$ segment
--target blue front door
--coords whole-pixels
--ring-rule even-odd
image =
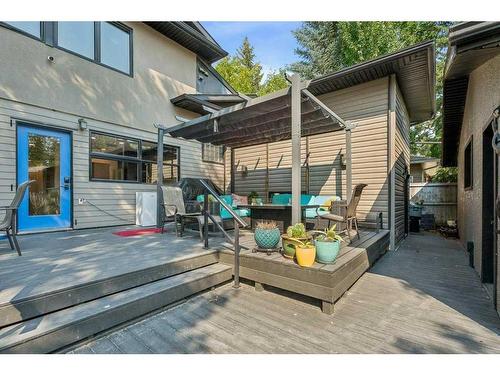
[[[29,188],[20,206],[18,216],[18,231],[39,231],[66,228],[71,227],[71,152],[70,137],[68,133],[23,124],[18,122],[17,135],[17,183],[20,184],[28,180],[35,181]]]

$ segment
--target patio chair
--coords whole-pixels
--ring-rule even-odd
[[[5,215],[3,219],[0,223],[0,231],[6,231],[7,238],[9,242],[10,246],[12,250],[16,250],[19,256],[22,255],[19,244],[16,237],[16,225],[17,213],[20,205],[24,197],[26,191],[29,186],[36,181],[32,180],[31,181],[27,181],[19,185],[16,191],[14,198],[9,206],[0,206],[0,210],[1,209],[5,210]]]
[[[164,204],[164,217],[162,225],[162,233],[166,222],[174,221],[176,236],[182,236],[186,222],[197,222],[201,239],[203,240],[203,234],[204,216],[201,212],[187,213],[185,206],[182,189],[180,187],[168,186],[161,186]],[[218,216],[212,215],[219,224],[222,225],[222,219]],[[180,223],[180,233],[178,227],[178,223]]]
[[[363,189],[368,185],[366,184],[359,184],[354,187],[349,203],[347,204],[345,200],[333,202],[330,208],[330,212],[325,214],[324,213],[320,214],[318,211],[318,218],[324,219],[328,220],[328,227],[330,227],[330,222],[334,221],[333,222],[345,224],[346,228],[345,230],[347,233],[349,239],[351,242],[351,238],[350,231],[352,230],[353,224],[357,234],[359,240],[360,238],[356,213],[357,207],[359,203]],[[343,212],[339,215],[332,212],[335,207],[341,208]]]

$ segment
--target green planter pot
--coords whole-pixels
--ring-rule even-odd
[[[340,241],[327,242],[329,241],[321,241],[315,240],[316,252],[316,260],[318,263],[329,264],[334,263],[339,253],[340,249]]]
[[[279,228],[269,229],[265,229],[257,228],[255,229],[254,238],[256,243],[259,248],[264,249],[272,249],[276,248],[279,242],[280,238],[280,232]]]

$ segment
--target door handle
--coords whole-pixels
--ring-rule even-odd
[[[70,189],[71,183],[71,178],[69,177],[64,177],[64,183],[63,188],[66,190]]]

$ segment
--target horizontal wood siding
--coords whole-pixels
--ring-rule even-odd
[[[11,118],[23,119],[27,122],[41,123],[72,131],[73,145],[73,200],[75,228],[96,227],[135,223],[135,193],[142,191],[155,191],[156,185],[131,183],[97,182],[89,181],[89,131],[95,130],[152,141],[156,141],[156,134],[153,128],[151,132],[93,120],[87,120],[89,130],[81,131],[77,130],[78,116],[59,112],[47,109],[0,99],[0,205],[8,205],[15,194],[11,189],[11,184],[16,187],[16,132],[15,127],[11,125]],[[211,164],[202,162],[200,142],[188,141],[165,137],[165,143],[180,147],[180,153],[181,177],[208,177],[222,188],[224,184],[224,165]],[[78,205],[78,198],[86,198],[89,203]]]
[[[364,192],[358,209],[360,220],[370,214],[383,213],[385,226],[388,222],[387,140],[388,79],[384,78],[320,96],[319,99],[346,120],[354,121],[358,127],[352,131],[353,185],[359,183],[368,183]],[[302,138],[302,163],[306,160],[307,148],[309,152],[308,164],[303,167],[303,189],[312,194],[334,194],[345,198],[345,169],[342,168],[340,154],[345,153],[345,131],[339,131]],[[269,152],[269,191],[291,191],[291,145],[290,140],[268,144]],[[255,190],[262,194],[266,194],[264,182],[266,166],[262,158],[257,168],[244,179],[239,172],[235,176],[235,192],[246,193],[250,190]],[[236,149],[235,165],[242,162],[244,156],[249,159],[243,163],[254,165],[258,156],[265,156],[265,145]]]
[[[405,235],[405,204],[406,196],[405,192],[406,186],[406,176],[410,169],[410,160],[409,117],[404,100],[398,85],[396,85],[396,121],[395,144],[395,217],[395,241],[397,243],[403,239]]]

